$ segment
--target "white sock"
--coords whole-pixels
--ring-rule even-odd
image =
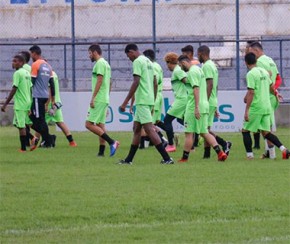
[[[282,147],[281,145],[279,149],[283,152],[285,150],[286,150],[285,146],[282,145]]]
[[[269,155],[270,159],[275,159],[276,157],[275,147],[273,146],[274,147],[269,147]]]
[[[269,149],[267,139],[263,140],[265,141],[265,151],[266,153]]]
[[[254,156],[253,152],[249,152],[249,154],[247,151],[247,158],[254,158]]]

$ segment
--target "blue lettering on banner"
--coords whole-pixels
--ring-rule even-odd
[[[229,104],[224,104],[219,106],[219,112],[220,116],[219,119],[217,118],[214,119],[214,122],[217,122],[219,120],[220,122],[229,123],[234,121],[234,114],[228,111],[226,111],[227,108],[231,108],[233,107]],[[227,117],[224,117],[225,116]]]
[[[127,111],[121,112],[119,109],[119,113],[122,115],[126,116],[128,118],[124,119],[119,119],[119,122],[125,123],[129,123],[133,121],[133,114],[129,113],[131,112],[125,112]],[[129,109],[130,109],[130,105],[127,105],[126,108]],[[133,106],[133,112],[135,112],[135,106]]]
[[[113,112],[113,110],[111,106],[108,106],[108,110],[106,120],[106,124],[112,123],[114,119]]]
[[[29,0],[10,0],[10,4],[28,4],[29,2]]]

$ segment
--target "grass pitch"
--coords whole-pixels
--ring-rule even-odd
[[[78,148],[70,148],[62,132],[57,132],[57,147],[53,149],[38,149],[32,152],[22,153],[17,152],[19,146],[18,131],[11,127],[0,127],[0,158],[1,162],[0,203],[0,243],[290,243],[290,160],[282,160],[280,151],[276,150],[277,160],[262,160],[258,159],[263,150],[255,151],[256,160],[246,161],[241,133],[222,134],[224,138],[234,143],[227,162],[217,162],[216,156],[212,149],[212,159],[202,160],[203,149],[199,147],[190,156],[189,163],[169,165],[160,165],[160,157],[154,147],[138,151],[132,166],[115,164],[118,160],[126,156],[131,141],[132,133],[109,133],[122,143],[114,158],[108,157],[109,150],[107,146],[105,159],[96,157],[98,149],[98,139],[90,132],[72,133],[78,144]],[[290,130],[279,128],[276,135],[290,148]],[[177,161],[182,156],[182,145],[172,156]],[[181,133],[180,138],[182,144],[184,137]]]

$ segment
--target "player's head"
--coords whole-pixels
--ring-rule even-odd
[[[255,65],[257,61],[256,55],[254,53],[250,52],[246,54],[245,57],[245,62],[247,67],[249,68]]]
[[[24,57],[25,61],[25,63],[28,63],[30,60],[30,53],[27,51],[21,51],[20,54]]]
[[[20,54],[18,54],[14,56],[12,62],[12,68],[17,70],[18,69],[22,67],[24,65],[25,61],[24,57]]]
[[[192,64],[191,63],[191,59],[186,55],[181,55],[178,57],[178,61],[179,65],[183,71],[184,70],[186,72],[188,71]]]
[[[182,55],[184,55],[188,56],[191,61],[193,58],[194,53],[194,49],[192,45],[188,45],[186,46],[181,49]]]
[[[178,54],[177,54],[173,52],[170,52],[166,54],[164,58],[165,63],[166,61],[167,66],[170,71],[173,71],[176,66],[177,64],[178,66]]]
[[[199,47],[197,51],[198,59],[200,63],[204,63],[205,62],[209,59],[210,55],[210,48],[208,46],[204,45],[203,45]]]
[[[39,46],[35,45],[34,45],[29,49],[32,60],[35,61],[40,58],[41,54],[41,48]]]
[[[245,50],[245,54],[249,53],[249,48],[252,43],[257,42],[253,40],[248,40],[246,43]]]
[[[89,57],[91,60],[93,62],[97,60],[101,57],[102,53],[102,52],[101,48],[99,44],[93,44],[88,48],[89,56]]]
[[[133,62],[140,54],[138,47],[135,43],[129,43],[131,44],[127,44],[127,46],[125,48],[125,52],[128,58]]]
[[[148,49],[143,52],[144,56],[145,56],[151,60],[152,62],[155,61],[155,54],[154,50],[150,49]]]
[[[258,42],[254,42],[250,44],[248,50],[248,52],[251,52],[255,54],[257,58],[258,58],[263,55],[263,49],[262,45]]]

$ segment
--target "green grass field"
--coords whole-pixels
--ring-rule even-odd
[[[114,157],[97,158],[98,144],[97,137],[88,132],[73,134],[78,144],[78,148],[70,148],[61,132],[57,132],[57,147],[53,149],[38,149],[32,152],[22,153],[17,152],[19,146],[18,131],[11,127],[0,127],[1,142],[0,149],[1,169],[1,194],[0,223],[1,243],[290,243],[290,160],[282,160],[280,151],[276,150],[277,160],[262,160],[258,159],[263,150],[256,151],[256,160],[246,161],[242,138],[239,133],[230,133],[221,135],[233,142],[233,147],[227,162],[218,162],[213,151],[211,160],[202,160],[202,148],[191,154],[189,162],[184,164],[160,165],[160,156],[154,148],[138,151],[133,165],[116,165],[117,160],[126,157],[133,133],[110,133],[122,143]],[[280,128],[276,133],[286,145],[290,148],[290,130]],[[177,152],[171,154],[176,161],[181,157],[183,147],[179,146]],[[106,155],[110,152],[107,146]],[[179,138],[183,141],[182,133]]]

